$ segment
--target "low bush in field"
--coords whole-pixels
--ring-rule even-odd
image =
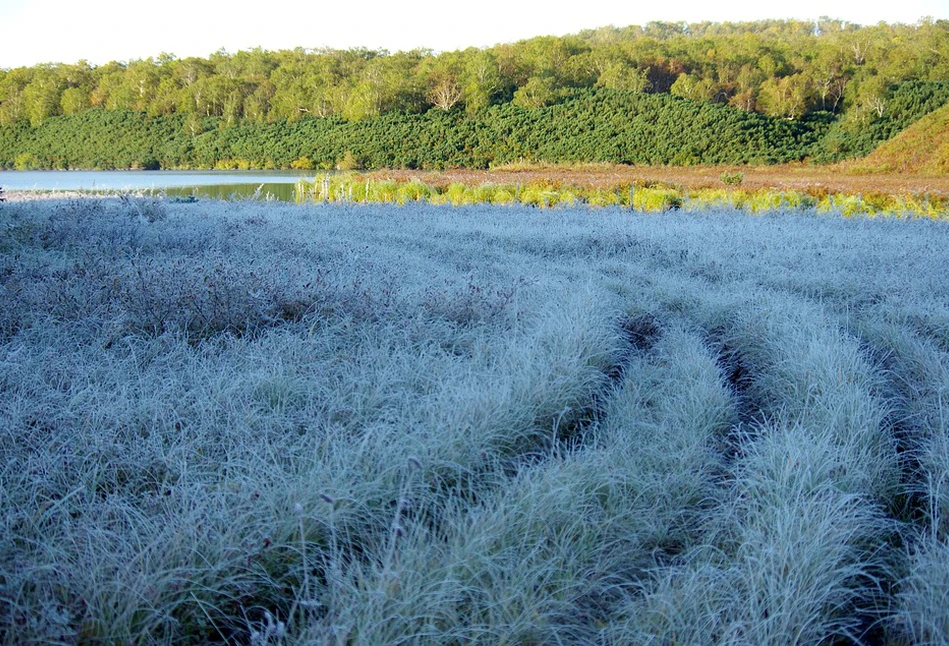
[[[595,198],[561,186],[430,187],[335,177],[315,184],[336,204],[180,203],[138,197],[14,202],[0,214],[0,642],[483,643],[945,643],[949,618],[944,601],[949,539],[949,444],[944,407],[949,391],[949,287],[944,279],[948,231],[941,221],[851,218],[767,202],[759,218],[720,205],[689,214],[694,194],[660,216],[643,216],[638,202],[678,196],[659,186],[629,190],[598,193],[602,208],[539,210],[518,202],[592,204]],[[382,197],[405,206],[351,204]],[[470,196],[504,206],[465,206]],[[708,197],[724,205],[738,190]]]

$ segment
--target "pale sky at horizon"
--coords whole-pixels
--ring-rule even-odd
[[[182,57],[207,56],[223,47],[230,52],[260,47],[269,50],[328,47],[342,49],[361,47],[394,51],[426,48],[441,51],[488,46],[543,35],[563,35],[601,26],[643,25],[654,20],[698,22],[707,20],[716,22],[791,18],[809,20],[824,16],[864,25],[884,22],[915,24],[921,17],[949,18],[949,0],[908,0],[886,3],[849,0],[829,3],[825,0],[799,0],[789,3],[740,0],[728,3],[691,0],[645,5],[614,0],[590,0],[568,3],[485,0],[474,3],[453,3],[442,0],[371,1],[352,3],[288,0],[270,5],[247,5],[246,9],[233,2],[190,0],[164,0],[161,4],[110,0],[0,0],[0,69],[50,62],[74,63],[84,59],[98,66],[112,60],[125,61],[155,57],[164,52]]]

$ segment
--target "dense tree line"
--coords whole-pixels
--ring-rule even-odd
[[[217,52],[206,58],[177,58],[172,55],[94,66],[84,62],[0,70],[0,122],[4,165],[55,167],[148,165],[189,166],[268,161],[274,166],[339,163],[341,154],[371,167],[385,159],[404,166],[481,165],[513,157],[665,163],[787,159],[809,154],[801,149],[834,122],[824,144],[809,151],[822,160],[854,156],[905,126],[906,117],[935,108],[947,97],[939,82],[949,78],[949,21],[925,19],[915,24],[859,26],[823,18],[817,22],[767,21],[748,23],[650,23],[643,27],[603,28],[563,37],[543,37],[486,48],[437,53],[426,50],[393,53],[366,49]],[[677,153],[640,153],[632,142],[616,140],[621,135],[641,139],[676,131],[668,123],[720,127],[718,120],[749,124],[748,138],[762,140],[743,154],[713,140],[713,131],[691,135]],[[563,130],[554,122],[567,114],[588,124],[582,135]],[[635,110],[664,106],[649,124]],[[108,145],[83,133],[111,131]],[[634,107],[627,124],[616,101]],[[748,117],[722,116],[724,107]],[[796,132],[793,147],[782,139]],[[423,140],[439,150],[421,150]],[[916,82],[916,94],[902,89]],[[82,154],[79,141],[91,150]]]
[[[925,19],[914,25],[881,25],[862,27],[824,18],[817,22],[767,21],[748,23],[651,23],[644,27],[605,28],[562,37],[542,37],[488,48],[436,53],[426,50],[394,53],[363,49],[218,52],[206,58],[177,58],[172,55],[96,66],[83,62],[0,70],[0,124],[27,118],[34,126],[53,116],[81,112],[92,107],[143,112],[151,116],[192,115],[258,123],[300,119],[306,116],[338,116],[350,120],[391,111],[420,113],[432,109],[477,111],[508,100],[527,108],[551,104],[569,89],[600,87],[640,92],[666,92],[694,100],[722,103],[772,116],[798,118],[813,111],[885,111],[888,87],[906,80],[949,79],[949,21]]]

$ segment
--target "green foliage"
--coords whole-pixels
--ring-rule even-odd
[[[94,110],[52,118],[35,128],[22,123],[0,127],[0,164],[9,167],[22,152],[35,155],[41,168],[138,168],[157,161],[161,168],[337,168],[350,171],[365,168],[480,168],[522,160],[545,162],[606,162],[626,164],[739,164],[784,162],[803,158],[823,126],[769,118],[720,105],[704,104],[663,95],[601,89],[575,91],[561,103],[526,110],[508,102],[474,114],[433,110],[424,114],[390,113],[349,122],[336,117],[256,124],[246,122],[228,128],[222,119],[175,116],[147,118],[143,113]]]
[[[679,191],[674,189],[658,188],[644,189],[635,191],[634,198],[634,208],[645,211],[659,211],[678,210],[682,208],[683,204],[683,198]]]
[[[517,160],[654,164],[770,163],[808,158],[824,163],[862,155],[949,99],[949,27],[945,21],[923,20],[914,25],[857,26],[822,19],[819,23],[771,20],[746,23],[651,23],[643,27],[604,28],[571,36],[546,36],[490,48],[438,53],[422,50],[394,53],[366,49],[217,52],[206,58],[169,56],[93,67],[85,62],[0,70],[0,164],[10,169],[20,153],[35,155],[41,168],[133,168],[157,161],[161,168],[231,167],[232,160],[245,160],[257,168],[406,168],[485,167]]]
[[[347,150],[344,154],[342,159],[336,165],[337,169],[345,171],[356,170],[361,169],[363,166],[361,161],[357,159],[355,155],[351,150]]]
[[[926,81],[914,80],[895,86],[881,105],[883,113],[857,111],[834,123],[828,130],[826,136],[815,144],[811,157],[818,162],[829,162],[859,157],[869,154],[879,144],[891,138],[924,116],[949,102],[949,81]]]
[[[887,85],[912,80],[933,81],[949,78],[949,59],[945,54],[949,33],[945,21],[922,20],[915,25],[885,24],[863,27],[826,20],[813,22],[771,20],[741,23],[651,23],[645,26],[611,27],[560,37],[544,36],[489,48],[436,53],[425,50],[393,53],[359,48],[347,50],[219,51],[205,58],[178,59],[171,55],[99,66],[86,64],[46,64],[0,72],[0,125],[27,118],[34,127],[57,115],[78,113],[90,107],[145,112],[151,116],[193,115],[222,118],[226,124],[295,121],[308,117],[344,116],[355,120],[397,111],[421,113],[433,107],[447,111],[457,107],[474,114],[496,104],[512,101],[529,108],[552,104],[565,91],[596,86],[638,92],[672,93],[693,100],[733,104],[747,110],[795,118],[817,111],[863,110]]]
[[[296,194],[299,201],[407,204],[413,202],[458,206],[481,204],[504,205],[526,205],[544,209],[585,205],[592,207],[620,206],[643,212],[660,212],[677,210],[702,211],[712,208],[731,208],[754,214],[792,209],[839,213],[845,216],[883,215],[897,217],[944,219],[949,217],[949,198],[936,195],[894,195],[878,193],[856,195],[765,190],[746,190],[734,187],[726,189],[698,189],[687,192],[676,186],[655,184],[639,187],[626,184],[602,188],[584,187],[546,181],[539,181],[504,185],[493,183],[475,185],[453,182],[446,186],[428,185],[416,179],[410,181],[376,180],[354,172],[317,176],[312,182],[300,181]]]
[[[532,76],[525,85],[520,88],[514,93],[513,104],[519,107],[530,109],[543,107],[555,103],[558,97],[558,93],[555,79],[549,75],[543,76]]]
[[[21,171],[34,170],[42,168],[40,161],[33,153],[20,153],[17,154],[13,164],[15,170]]]
[[[24,128],[23,124],[0,126],[0,165],[7,168],[18,165],[18,159],[31,159],[31,168],[64,169],[77,169],[181,168],[197,165],[192,155],[192,141],[180,117],[147,119],[143,113],[119,112],[94,109],[77,114],[50,118],[37,128]],[[215,159],[205,167],[213,167]]]
[[[724,170],[720,176],[720,181],[727,186],[739,186],[743,183],[744,176],[742,172],[738,171],[730,172]]]

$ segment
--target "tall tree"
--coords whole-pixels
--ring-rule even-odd
[[[451,110],[462,101],[464,94],[463,90],[464,56],[463,52],[450,52],[441,54],[436,57],[428,57],[422,64],[422,73],[424,74],[428,90],[427,95],[428,101],[436,108],[447,112]]]
[[[9,125],[26,116],[26,111],[24,105],[23,92],[30,83],[33,76],[32,68],[19,67],[8,71],[0,69],[0,124]]]
[[[806,113],[812,100],[812,84],[805,73],[799,73],[779,78],[769,78],[762,84],[757,101],[759,105],[768,116],[790,119],[799,119]]]
[[[21,95],[25,114],[35,128],[47,119],[61,113],[61,94],[67,86],[58,66],[50,64],[35,66],[30,82],[23,90]]]
[[[463,98],[467,112],[472,114],[485,109],[492,104],[503,86],[499,63],[496,56],[489,50],[470,50],[466,51],[468,55],[463,74]]]

